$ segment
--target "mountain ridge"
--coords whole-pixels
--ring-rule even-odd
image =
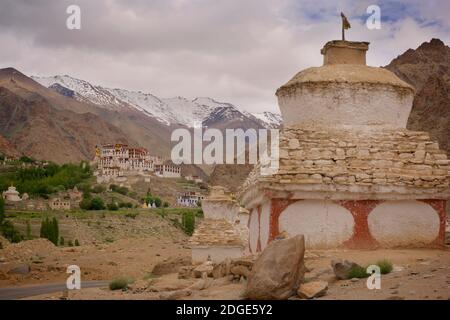
[[[259,115],[258,117],[228,102],[220,102],[212,98],[206,97],[198,97],[191,100],[180,96],[169,98],[160,98],[150,93],[117,88],[114,89],[92,84],[88,81],[79,79],[66,75],[62,76],[58,75],[49,77],[31,76],[31,78],[46,87],[51,88],[56,85],[58,92],[64,92],[71,93],[71,96],[79,101],[92,103],[104,108],[115,110],[119,110],[123,108],[133,108],[141,112],[145,115],[156,119],[162,123],[168,125],[180,125],[188,127],[195,127],[205,123],[211,125],[217,123],[213,116],[220,114],[222,118],[241,117],[248,121],[255,123],[260,127],[278,127],[281,123],[281,115],[266,111]],[[228,116],[223,114],[228,112]]]

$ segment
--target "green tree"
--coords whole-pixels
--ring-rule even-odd
[[[188,212],[184,212],[182,216],[182,227],[186,234],[191,235],[193,234],[195,227],[195,215],[193,212],[189,211]]]
[[[51,225],[51,239],[48,239],[57,246],[58,245],[59,235],[59,224],[57,219],[55,218],[57,217],[53,217]]]
[[[26,223],[26,238],[27,240],[31,240],[32,238],[31,229],[30,220],[27,220]]]
[[[159,197],[155,197],[154,200],[156,207],[161,207],[162,202],[160,198]]]
[[[5,220],[4,207],[4,202],[3,198],[0,198],[0,225],[3,224],[4,218]]]
[[[81,209],[86,210],[90,210],[91,208],[91,201],[93,201],[89,198],[84,198],[80,201],[79,205]]]
[[[103,201],[100,197],[94,197],[91,202],[91,206],[90,210],[103,210],[105,209],[105,205]]]
[[[55,216],[51,221],[48,216],[46,219],[41,222],[40,236],[41,238],[45,238],[47,239],[57,246],[58,245],[59,235],[59,228],[58,221]]]

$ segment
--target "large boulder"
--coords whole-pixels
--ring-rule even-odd
[[[303,279],[305,271],[304,260],[303,261],[305,248],[303,235],[298,235],[288,239],[276,240],[269,244],[256,261],[248,277],[246,294],[247,298],[257,300],[282,300],[287,299],[296,293],[300,283]]]

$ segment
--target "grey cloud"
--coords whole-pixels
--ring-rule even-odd
[[[338,12],[342,9],[350,16],[362,16],[371,1],[267,0],[94,0],[0,0],[0,59],[2,67],[13,66],[30,75],[69,74],[102,85],[151,92],[162,97],[181,95],[189,97],[206,96],[240,105],[252,111],[276,110],[275,90],[301,69],[321,64],[320,48],[326,41],[340,37],[340,23]],[[425,2],[414,0],[409,2],[426,22],[439,22],[428,26],[409,18],[383,24],[382,30],[369,31],[360,19],[353,19],[348,35],[350,39],[370,41],[369,64],[383,65],[402,52],[434,37],[439,37],[449,44],[448,22],[442,22],[449,11],[441,12],[449,6],[443,0],[435,9],[426,6]],[[69,4],[79,4],[82,10],[82,31],[72,31],[65,29],[66,9]]]

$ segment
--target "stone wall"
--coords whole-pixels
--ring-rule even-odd
[[[247,208],[251,208],[249,201],[261,192],[252,192],[252,189],[296,192],[301,191],[318,194],[317,199],[325,195],[333,199],[404,199],[408,198],[429,199],[449,199],[450,163],[444,151],[439,149],[438,143],[432,141],[427,133],[404,130],[349,131],[337,130],[313,130],[288,127],[280,137],[280,167],[277,174],[270,176],[260,176],[258,165],[240,189],[240,195]]]

